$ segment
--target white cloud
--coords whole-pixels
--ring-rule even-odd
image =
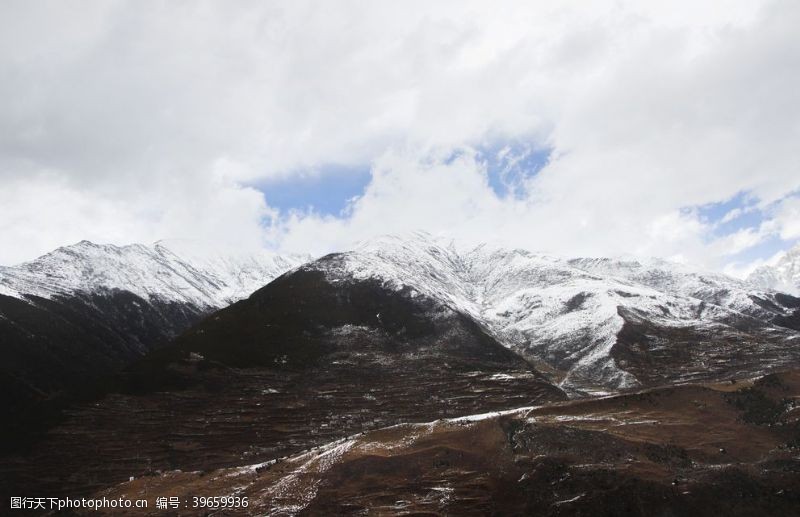
[[[757,259],[751,262],[742,264],[736,263],[730,263],[724,266],[722,270],[724,273],[734,277],[745,279],[760,266],[774,266],[778,264],[781,258],[785,256],[787,252],[782,250],[766,258]],[[784,289],[785,292],[789,292],[794,289],[788,289],[788,285],[786,290]]]
[[[776,205],[774,216],[770,222],[769,226],[775,229],[782,239],[789,240],[800,238],[800,197],[794,196],[785,199]]]
[[[476,243],[486,241],[564,254],[635,254],[669,256],[686,255],[700,261],[705,246],[703,239],[707,227],[694,215],[677,211],[647,212],[648,217],[633,217],[625,210],[604,212],[595,204],[579,205],[560,198],[528,196],[522,199],[500,198],[489,185],[485,165],[470,149],[465,149],[452,160],[448,154],[435,151],[424,153],[414,149],[388,152],[375,163],[373,179],[363,196],[354,201],[346,218],[296,213],[277,224],[272,239],[289,251],[308,250],[319,253],[332,249],[343,248],[377,233],[402,231],[420,227],[434,234],[450,236],[460,241]]]
[[[280,248],[328,251],[373,234],[421,228],[474,240],[499,239],[511,244],[572,254],[626,252],[681,257],[721,268],[732,249],[747,249],[769,231],[790,239],[800,235],[797,210],[775,211],[774,222],[713,242],[711,226],[683,207],[724,200],[748,190],[766,207],[800,187],[800,35],[800,5],[790,1],[651,2],[610,0],[599,2],[336,2],[95,2],[78,9],[62,2],[3,2],[0,12],[0,263],[15,262],[79,238],[123,242],[190,236],[261,244],[265,238]],[[297,214],[277,216],[260,193],[243,185],[331,163],[348,165],[374,163],[374,180],[344,218]],[[499,199],[487,184],[485,171],[469,150],[476,145],[523,139],[554,149],[550,163],[523,187],[524,197]],[[444,160],[455,148],[463,151],[457,161]]]
[[[261,221],[271,219],[276,214],[266,206],[260,192],[218,179],[205,182],[186,182],[163,177],[163,184],[153,188],[153,193],[132,196],[130,200],[111,199],[73,187],[59,174],[44,173],[22,179],[5,180],[0,191],[0,211],[3,215],[0,225],[2,229],[0,255],[5,263],[11,264],[32,258],[31,252],[49,251],[59,246],[85,239],[101,242],[129,243],[134,242],[151,242],[161,237],[178,236],[211,241],[220,245],[235,244],[241,247],[264,246],[264,231]]]

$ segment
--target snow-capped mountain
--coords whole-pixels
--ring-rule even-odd
[[[480,322],[505,345],[525,356],[544,371],[550,370],[563,387],[589,390],[632,387],[643,381],[620,364],[620,334],[624,326],[644,322],[658,327],[661,331],[692,332],[698,342],[705,335],[754,337],[746,333],[756,331],[757,339],[788,343],[798,338],[797,301],[771,291],[756,289],[744,282],[722,275],[695,270],[687,266],[656,259],[645,261],[585,258],[567,259],[524,251],[488,247],[462,248],[420,233],[407,236],[387,236],[364,243],[337,262],[311,263],[304,268],[322,267],[332,282],[376,278],[391,288],[408,290],[411,296],[423,295],[438,300]],[[701,360],[695,367],[703,368]]]
[[[35,260],[11,267],[0,267],[0,294],[22,298],[30,295],[46,298],[75,294],[119,290],[128,291],[144,299],[156,298],[160,300],[191,304],[201,309],[220,308],[247,296],[276,277],[311,258],[303,255],[278,255],[264,250],[251,252],[211,251],[200,242],[172,240],[158,242],[151,246],[136,244],[124,246],[104,245],[83,241],[74,245],[62,247]]]
[[[789,293],[796,296],[800,294],[800,243],[784,255],[776,264],[761,266],[753,271],[748,277],[747,281],[755,285],[764,288],[773,289]]]
[[[191,242],[174,241],[125,246],[97,245],[86,241],[57,250],[31,262],[0,270],[0,328],[6,342],[17,343],[20,361],[29,361],[31,335],[39,339],[44,362],[54,361],[54,370],[64,354],[71,363],[99,360],[118,365],[148,352],[154,345],[176,336],[207,314],[243,298],[291,268],[321,271],[332,285],[374,279],[405,296],[426,298],[471,318],[505,346],[520,355],[564,389],[580,393],[724,376],[734,368],[750,371],[779,367],[797,360],[800,324],[800,299],[722,275],[658,259],[562,258],[530,251],[487,246],[469,247],[420,233],[374,238],[331,260],[306,261],[308,257],[255,253],[211,252]],[[74,327],[82,329],[82,339],[75,339]],[[9,296],[29,309],[12,305]]]
[[[176,245],[108,247],[82,243],[4,272],[2,285],[14,296],[0,296],[0,403],[10,414],[35,416],[34,420],[9,419],[11,442],[43,426],[36,412],[53,400],[70,408],[69,422],[47,435],[34,460],[18,465],[20,479],[75,480],[68,493],[94,489],[95,478],[115,482],[165,469],[210,470],[247,461],[265,462],[372,428],[532,406],[626,388],[667,386],[671,389],[600,400],[617,408],[608,419],[591,416],[592,427],[628,420],[631,400],[641,404],[651,423],[665,415],[652,406],[652,393],[660,391],[670,407],[702,412],[704,421],[739,408],[739,412],[776,415],[775,405],[747,391],[732,400],[733,383],[720,387],[722,409],[710,416],[706,409],[707,387],[691,387],[689,398],[673,399],[675,384],[751,378],[800,365],[800,299],[720,275],[656,259],[566,258],[487,245],[470,247],[420,234],[376,238],[344,253],[334,253],[300,265],[272,280],[257,277],[276,262],[211,255]],[[714,463],[725,461],[717,433],[704,438]],[[245,298],[215,312],[214,305],[238,299],[251,282],[265,284]],[[787,401],[785,387],[770,381],[778,400]],[[118,457],[133,442],[143,454]],[[503,427],[501,436],[516,436],[519,428]],[[75,402],[73,393],[93,397],[90,403]],[[594,447],[593,434],[575,436]],[[627,459],[618,454],[617,441],[607,457]],[[556,416],[571,418],[568,404]],[[54,493],[51,484],[37,492]]]
[[[266,252],[247,253],[226,251],[211,252],[198,243],[178,241],[159,242],[152,246],[136,245],[123,246],[100,245],[85,241],[60,248],[37,259],[17,266],[0,268],[0,389],[7,408],[24,407],[60,393],[70,393],[80,389],[88,389],[102,377],[117,371],[162,346],[212,312],[243,298],[281,274],[309,258],[302,256],[280,256]]]

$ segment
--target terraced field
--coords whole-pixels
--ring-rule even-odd
[[[795,371],[727,384],[669,387],[592,400],[575,401],[513,411],[390,427],[343,439],[275,463],[246,465],[204,473],[171,472],[130,481],[99,494],[111,497],[178,496],[182,501],[194,496],[235,494],[250,499],[247,511],[218,511],[215,515],[577,515],[710,515],[720,512],[727,515],[798,515],[800,511],[800,371]],[[191,516],[191,508],[181,512]]]
[[[411,362],[404,368],[382,369],[378,366],[355,370],[349,365],[333,365],[323,370],[295,373],[264,369],[208,368],[185,362],[182,366],[196,384],[189,388],[144,394],[113,394],[70,410],[66,419],[23,454],[3,460],[0,477],[12,486],[3,488],[8,494],[24,488],[25,492],[79,496],[127,479],[175,469],[186,471],[208,470],[275,459],[349,435],[402,422],[418,422],[491,410],[506,409],[563,399],[563,395],[527,371],[506,372],[450,369],[421,362]]]

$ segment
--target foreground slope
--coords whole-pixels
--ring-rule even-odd
[[[171,472],[136,479],[97,494],[115,498],[174,496],[190,501],[193,496],[247,496],[250,507],[229,514],[267,515],[582,515],[681,516],[722,514],[731,515],[797,515],[800,509],[800,374],[798,370],[722,385],[687,385],[519,410],[390,427],[347,438],[275,462],[259,463],[202,473]],[[182,511],[187,515],[203,513],[189,508]]]

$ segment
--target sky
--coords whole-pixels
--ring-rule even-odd
[[[0,264],[15,264],[81,239],[120,244],[187,237],[214,244],[322,254],[380,234],[419,230],[469,243],[488,242],[564,255],[622,255],[660,256],[742,276],[758,265],[773,261],[800,240],[800,22],[800,3],[792,0],[646,1],[546,1],[335,2],[6,0],[0,3]]]

